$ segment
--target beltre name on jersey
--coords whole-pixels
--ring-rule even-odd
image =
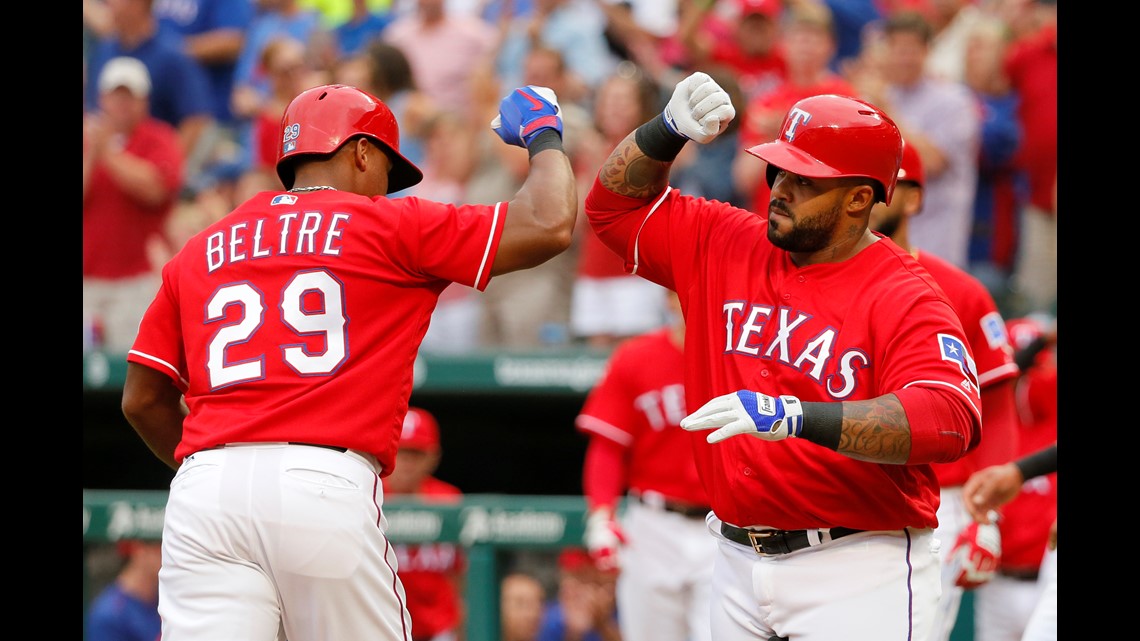
[[[279,215],[276,219],[259,219],[250,227],[248,221],[238,222],[228,228],[212,233],[206,240],[206,258],[208,269],[211,273],[227,264],[279,255],[292,255],[314,254],[325,256],[340,256],[343,231],[350,217],[347,213],[324,214],[318,211],[289,211]],[[274,197],[272,205],[292,204],[296,202],[296,196],[285,194]]]

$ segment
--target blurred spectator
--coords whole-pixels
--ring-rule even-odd
[[[965,59],[970,50],[968,41],[979,23],[987,20],[987,15],[975,0],[925,0],[928,9],[925,13],[933,32],[930,48],[926,61],[926,71],[930,76],[960,82],[965,82]]]
[[[397,17],[382,34],[383,40],[400,48],[408,59],[419,89],[431,98],[440,109],[450,111],[462,117],[465,125],[485,127],[487,122],[474,123],[472,104],[472,69],[481,67],[494,55],[497,42],[497,32],[495,27],[476,16],[449,12],[445,0],[417,0],[414,14]]]
[[[132,539],[118,541],[117,546],[119,555],[124,561],[113,582],[96,595],[88,607],[84,640],[89,641],[158,641],[161,630],[161,622],[158,612],[158,575],[161,565],[161,541]]]
[[[971,91],[962,83],[932,77],[924,70],[932,36],[930,24],[916,11],[902,10],[891,14],[871,34],[859,65],[851,67],[849,79],[863,98],[884,110],[897,124],[904,139],[918,151],[925,171],[924,214],[911,221],[910,240],[914,246],[949,261],[961,269],[968,269],[968,251],[976,190],[982,117]]]
[[[605,18],[595,3],[578,0],[534,0],[534,10],[530,14],[512,19],[506,27],[496,64],[496,71],[503,86],[510,87],[528,84],[522,80],[527,51],[540,47],[554,49],[561,54],[567,75],[563,93],[557,93],[559,99],[583,100],[593,93],[604,78],[614,70],[618,60],[608,47],[604,36]]]
[[[205,72],[209,88],[213,122],[202,133],[195,148],[190,151],[187,160],[187,188],[194,191],[207,188],[220,181],[234,183],[238,173],[236,167],[242,157],[239,137],[240,123],[231,106],[236,64],[254,16],[254,1],[248,0],[155,0],[155,15],[161,29],[181,39],[183,50],[198,62]]]
[[[689,55],[680,39],[682,25],[688,12],[699,11],[698,3],[685,0],[594,0],[604,13],[606,25],[603,34],[610,49],[618,58],[634,63],[660,86],[674,85],[680,78],[682,69],[688,69]]]
[[[433,99],[420,90],[408,58],[399,47],[382,40],[373,40],[365,51],[369,73],[369,82],[363,87],[388,105],[400,124],[400,141],[401,153],[411,162],[421,167],[425,162],[425,141],[428,124],[439,110]],[[392,196],[410,195],[413,188],[395,192]],[[498,106],[497,102],[494,108],[497,115]]]
[[[239,171],[243,172],[252,167],[256,151],[253,136],[254,123],[258,115],[271,99],[272,94],[271,79],[263,64],[265,47],[276,38],[288,37],[304,43],[307,57],[312,67],[319,68],[313,51],[313,42],[322,40],[319,35],[322,31],[319,14],[315,10],[301,8],[296,0],[257,0],[257,10],[235,69],[234,88],[231,99],[231,109],[239,121],[237,137],[241,148],[241,155],[237,161]]]
[[[615,587],[616,572],[599,570],[585,550],[580,548],[566,548],[558,557],[559,571],[557,598],[545,606],[538,641],[621,641],[622,637],[619,629]]]
[[[741,125],[747,119],[745,99],[734,73],[722,67],[710,67],[706,71],[729,95],[736,109],[736,116],[716,138],[708,143],[697,145],[686,145],[674,162],[671,177],[672,183],[683,192],[695,196],[730,203],[740,207],[747,207],[750,202],[747,192],[739,189],[734,181],[733,164],[741,145]]]
[[[717,2],[698,3],[699,10],[686,15],[686,20],[680,27],[679,39],[686,49],[690,68],[697,70],[705,70],[714,65],[726,67],[734,73],[746,100],[752,100],[775,88],[786,76],[786,65],[781,47],[779,23],[783,8],[781,0],[733,0],[738,10],[726,20],[710,12]],[[697,28],[706,17],[725,22],[712,31]]]
[[[90,77],[98,77],[104,65],[113,58],[127,56],[141,60],[145,65],[150,76],[149,108],[150,115],[169,124],[177,129],[184,157],[189,158],[197,148],[203,135],[214,123],[210,101],[209,82],[204,68],[183,49],[181,39],[171,32],[161,30],[152,9],[153,0],[106,0],[108,31],[98,42],[89,67]],[[94,86],[90,86],[85,97],[89,109],[94,109],[98,99]],[[198,168],[187,166],[187,175],[192,175]]]
[[[498,276],[488,285],[482,297],[481,343],[485,346],[510,349],[527,349],[564,345],[569,342],[570,306],[581,235],[575,234],[574,242],[568,250],[537,267]],[[564,147],[579,179],[578,194],[580,202],[584,197],[586,180],[593,182],[598,168],[590,154],[584,162],[582,150],[595,135],[591,114],[582,104],[566,96],[563,90],[570,81],[561,52],[541,46],[529,49],[524,60],[522,84],[548,87],[556,92],[562,113]],[[529,161],[527,155],[514,147],[504,146],[489,128],[479,128],[474,143],[477,159],[467,190],[468,201],[479,203],[494,203],[517,191],[526,175]],[[489,121],[498,111],[501,84],[490,74],[481,79],[481,98],[484,120]]]
[[[335,26],[332,31],[337,46],[337,50],[340,57],[352,56],[363,52],[373,39],[378,39],[386,27],[394,20],[394,16],[386,9],[380,10],[373,9],[370,5],[375,4],[369,0],[351,0],[352,12],[347,19]]]
[[[1046,563],[1057,517],[1057,476],[1056,471],[1023,481],[1015,497],[1000,508],[999,528],[1002,542],[1001,558],[997,574],[990,582],[978,588],[975,597],[974,638],[978,641],[1021,641],[1045,583],[1040,575]],[[1015,455],[1007,460],[1021,459],[1056,442],[1058,434],[1057,407],[1058,400],[1055,320],[1047,315],[1011,319],[1007,324],[1009,334],[1018,354],[1018,360],[1026,364],[1017,386],[1018,413],[1020,418],[1019,445]]]
[[[270,92],[253,118],[250,140],[252,156],[251,165],[240,178],[239,193],[247,197],[259,191],[284,190],[275,168],[282,141],[281,120],[287,106],[300,92],[323,83],[323,78],[312,69],[306,57],[305,43],[289,36],[280,36],[271,40],[263,49],[260,64],[269,80]]]
[[[591,347],[604,349],[613,347],[623,340],[661,326],[666,320],[665,289],[637,275],[626,273],[623,260],[599,240],[581,214],[576,232],[581,244],[571,303],[571,335]],[[659,88],[633,65],[623,65],[600,86],[595,98],[593,108],[594,124],[604,141],[592,146],[593,162],[583,159],[587,166],[593,167],[591,181],[611,150],[638,126],[658,114],[663,108]]]
[[[1026,187],[1024,174],[1014,164],[1015,154],[1022,143],[1023,133],[1017,114],[1019,97],[1011,88],[1001,66],[1007,44],[1005,23],[993,17],[977,22],[968,34],[964,70],[965,83],[971,88],[981,109],[982,121],[980,156],[978,163],[978,179],[969,252],[969,271],[985,284],[1003,309],[1007,308],[1010,295],[1010,282],[1017,251],[1017,218],[1024,204]]]
[[[856,95],[856,88],[828,67],[836,52],[835,28],[830,12],[825,5],[813,2],[795,3],[785,14],[781,22],[783,47],[787,77],[769,92],[749,101],[732,122],[741,121],[740,140],[735,149],[731,172],[734,183],[744,201],[740,206],[754,212],[767,213],[770,191],[766,177],[767,163],[747,152],[748,148],[777,138],[788,110],[801,99],[820,94]]]
[[[209,163],[217,145],[236,141],[236,119],[230,107],[236,65],[254,16],[254,0],[154,0],[154,14],[161,28],[170,30],[181,37],[184,51],[199,63],[205,70],[208,82],[211,107],[216,126],[204,134],[208,139],[199,144],[196,154],[202,157],[199,162]]]
[[[133,342],[139,323],[159,285],[158,266],[149,262],[148,244],[155,242],[165,244],[164,229],[183,183],[183,155],[177,133],[170,125],[150,115],[148,98],[153,88],[145,63],[133,57],[118,57],[104,64],[95,86],[98,94],[98,110],[85,114],[83,130],[83,310],[85,326],[102,326],[102,348],[125,354]]]
[[[501,580],[500,605],[501,610],[500,633],[501,641],[537,641],[543,614],[543,609],[546,599],[544,586],[538,579],[524,572],[516,571],[508,574]]]
[[[822,0],[832,13],[835,24],[837,50],[830,63],[831,70],[845,75],[847,65],[858,59],[862,51],[864,32],[868,25],[874,24],[883,17],[882,9],[889,3],[882,0]],[[803,4],[817,0],[793,0],[794,4]]]
[[[1018,255],[1013,278],[1020,309],[1025,312],[1055,312],[1057,284],[1057,175],[1058,149],[1058,88],[1057,9],[1055,0],[1019,1],[1028,16],[1030,32],[1012,43],[1005,62],[1005,71],[1020,99],[1018,114],[1025,138],[1017,157],[1017,165],[1026,172],[1029,184],[1028,202],[1022,210],[1020,219]]]
[[[407,607],[412,620],[412,641],[453,641],[461,631],[465,615],[461,595],[466,562],[460,547],[453,543],[425,543],[421,544],[394,544],[398,562],[398,573],[407,596]],[[395,462],[391,475],[383,479],[385,495],[389,497],[412,497],[431,502],[456,502],[463,493],[456,487],[433,476],[441,458],[441,443],[438,423],[432,414],[420,408],[409,407],[404,420]]]
[[[694,461],[690,435],[678,426],[687,413],[683,380],[685,324],[677,294],[668,291],[670,322],[666,327],[629,339],[615,349],[605,372],[588,395],[574,425],[590,438],[584,462],[582,483],[588,509],[585,545],[599,567],[617,569],[617,606],[621,613],[620,628],[625,641],[711,641],[709,596],[717,541],[710,535],[704,519],[711,509]],[[616,514],[618,501],[627,491],[630,499],[622,516]]]

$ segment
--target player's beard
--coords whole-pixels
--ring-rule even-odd
[[[823,250],[832,244],[834,231],[842,215],[841,207],[837,205],[809,217],[801,217],[790,213],[783,202],[773,205],[783,213],[787,213],[793,228],[788,232],[780,233],[777,222],[770,215],[767,236],[772,244],[789,252],[808,253]]]

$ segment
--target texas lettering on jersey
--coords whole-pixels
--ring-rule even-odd
[[[873,366],[868,347],[838,345],[839,329],[829,325],[821,326],[817,316],[805,311],[782,306],[776,307],[733,300],[722,305],[725,326],[724,353],[765,359],[793,368],[820,384],[833,400],[843,400],[851,396],[858,387],[862,377],[870,376]],[[977,392],[979,388],[976,367],[961,338],[945,334],[930,337],[931,349],[947,360],[957,363],[964,377],[960,384],[964,390]]]

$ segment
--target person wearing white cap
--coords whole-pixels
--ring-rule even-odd
[[[139,323],[158,286],[157,265],[151,265],[149,244],[165,241],[165,226],[183,182],[183,152],[175,128],[151,116],[148,103],[153,83],[145,65],[134,57],[116,57],[104,64],[97,78],[98,111],[85,113],[83,135],[83,308],[85,328],[100,327],[102,338],[90,346],[124,354],[133,342]]]

